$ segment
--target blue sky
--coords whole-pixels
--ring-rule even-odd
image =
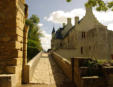
[[[45,50],[48,50],[46,49],[50,48],[51,42],[50,43],[51,37],[51,35],[50,35],[53,28],[53,25],[56,29],[60,26],[62,25],[59,23],[53,23],[55,22],[45,20],[45,17],[48,17],[52,12],[59,11],[66,11],[64,12],[69,11],[73,10],[71,9],[80,8],[84,8],[84,3],[88,0],[72,0],[72,1],[71,3],[67,3],[66,0],[26,0],[27,5],[28,3],[29,9],[29,17],[33,14],[37,15],[40,19],[40,24],[41,30],[43,30],[44,35],[45,33],[45,37],[41,38],[42,45]]]
[[[53,28],[54,25],[55,29],[58,29],[60,26],[61,28],[62,23],[66,23],[66,19],[69,17],[72,18],[72,24],[74,24],[74,18],[75,16],[79,16],[81,20],[81,18],[85,15],[85,9],[84,4],[88,1],[86,0],[72,0],[72,2],[71,3],[67,3],[66,0],[26,0],[27,5],[28,3],[29,9],[29,17],[33,14],[37,15],[40,19],[40,22],[38,26],[40,26],[40,30],[41,28],[43,35],[44,33],[44,37],[41,38],[42,48],[43,46],[44,50],[47,50],[49,48],[51,48],[51,32]],[[113,12],[109,11],[105,12],[97,12],[94,7],[93,10],[93,12],[95,16],[96,16],[100,23],[101,23],[107,26],[109,28],[107,29],[113,30]]]
[[[88,0],[72,0],[72,2],[71,3],[67,3],[66,0],[26,0],[26,1],[29,6],[29,18],[32,14],[36,14],[40,19],[40,23],[44,24],[44,26],[42,28],[46,31],[48,32],[46,33],[51,33],[51,31],[54,25],[56,28],[60,25],[57,25],[51,22],[46,21],[44,18],[45,17],[50,15],[48,14],[50,14],[54,11],[62,10],[65,11],[69,11],[76,8],[83,8],[84,7],[84,3]]]

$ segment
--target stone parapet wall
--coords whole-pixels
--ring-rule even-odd
[[[61,48],[63,49],[59,49],[55,50],[55,52],[65,58],[70,60],[72,58],[78,56],[80,56],[83,57],[79,54],[81,53],[78,53],[76,49],[70,48],[65,49],[67,48],[65,48]]]
[[[56,62],[61,68],[67,77],[76,84],[77,87],[113,87],[113,67],[103,67],[102,70],[101,74],[103,75],[96,74],[100,71],[97,71],[97,73],[93,73],[92,75],[88,75],[88,72],[86,72],[88,69],[89,68],[85,65],[83,64],[90,60],[92,59],[90,58],[80,58],[82,57],[76,58],[78,57],[74,58],[71,58],[71,62],[68,61],[68,60],[57,53],[55,52],[53,52],[51,53],[52,59],[53,57]],[[93,70],[92,72],[94,72]]]
[[[35,69],[36,69],[36,65],[37,65],[39,61],[41,56],[42,56],[42,52],[41,52],[37,54],[32,60],[28,62],[29,69],[27,70],[29,70],[28,73],[30,75],[26,75],[29,76],[29,82],[32,81],[32,77]],[[27,74],[26,72],[25,74]]]
[[[54,53],[51,54],[51,55],[55,60],[56,62],[60,67],[69,79],[72,80],[72,71],[71,62],[68,61],[64,58],[58,54],[54,52]]]

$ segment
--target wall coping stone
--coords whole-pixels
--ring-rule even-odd
[[[14,75],[15,74],[0,74],[0,77],[10,77]]]
[[[63,61],[69,64],[71,64],[70,60],[69,62],[68,60],[57,53],[55,52],[52,53],[60,57],[62,60]]]
[[[28,62],[28,65],[31,66],[32,66],[35,61],[39,58],[40,58],[40,57],[42,53],[42,50],[39,54],[38,52],[38,56],[37,54],[33,59]]]

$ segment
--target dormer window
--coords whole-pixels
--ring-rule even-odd
[[[85,38],[86,37],[85,32],[82,32],[82,38]]]

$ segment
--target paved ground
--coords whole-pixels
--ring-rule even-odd
[[[41,58],[38,64],[37,65],[36,69],[33,75],[33,77],[31,83],[33,83],[35,84],[23,85],[23,87],[73,87],[70,85],[72,85],[70,81],[64,74],[62,71],[56,64],[52,58],[48,57],[48,54],[44,53],[43,53]]]

